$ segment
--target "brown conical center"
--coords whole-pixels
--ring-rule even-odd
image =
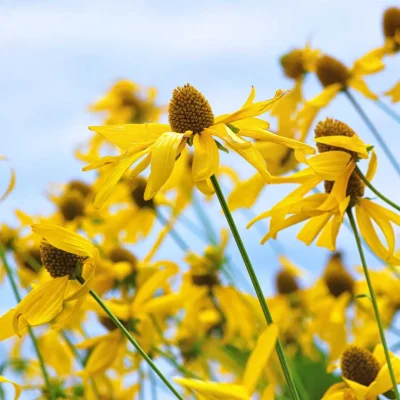
[[[284,55],[280,59],[280,63],[283,69],[285,76],[292,79],[297,79],[304,75],[305,71],[304,66],[303,52],[299,49],[295,49],[290,52]]]
[[[386,10],[383,17],[383,28],[384,36],[387,38],[394,38],[396,34],[400,32],[400,8],[395,7],[391,7]]]
[[[55,278],[62,277],[68,275],[71,277],[76,270],[78,262],[83,262],[86,258],[81,256],[61,250],[51,245],[47,240],[43,239],[40,245],[40,251],[41,259],[42,263],[51,276],[51,277]]]
[[[187,131],[191,131],[194,133],[199,133],[214,124],[214,117],[213,112],[209,103],[200,91],[199,91],[188,83],[182,87],[178,87],[173,91],[173,95],[168,107],[169,123],[173,131],[179,133],[184,133]]]
[[[327,269],[324,274],[323,278],[327,286],[329,291],[333,296],[338,297],[343,293],[347,292],[353,295],[354,285],[354,279],[344,268],[332,267]]]
[[[135,255],[128,250],[121,247],[116,247],[111,250],[109,254],[109,258],[115,263],[120,262],[129,262],[131,265],[133,269],[135,269],[137,265],[137,259]]]
[[[155,207],[154,200],[152,199],[146,200],[144,199],[144,195],[147,183],[144,179],[140,178],[136,178],[135,182],[134,183],[134,187],[131,192],[131,197],[135,204],[140,208],[147,208],[154,209]]]
[[[365,386],[369,386],[375,379],[380,369],[380,365],[372,353],[369,351],[360,347],[352,345],[343,353],[341,361],[342,376],[347,379],[351,380]]]
[[[316,73],[319,80],[324,87],[328,86],[335,83],[339,83],[346,87],[347,80],[350,78],[350,72],[348,68],[342,63],[338,60],[332,57],[326,55],[321,57],[317,60],[316,67]]]
[[[59,209],[61,213],[66,221],[72,221],[76,218],[84,215],[84,206],[83,199],[79,193],[69,192],[64,195],[60,200]]]
[[[91,194],[92,190],[90,186],[84,182],[79,180],[73,180],[68,183],[66,190],[66,192],[70,192],[75,191],[79,192],[84,198]]]
[[[275,278],[276,286],[278,293],[283,294],[290,294],[296,292],[299,288],[296,278],[293,274],[286,270],[282,269],[277,273]]]

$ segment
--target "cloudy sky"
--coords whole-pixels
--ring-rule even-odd
[[[174,87],[189,82],[200,89],[210,101],[216,114],[231,110],[243,103],[252,84],[256,87],[258,98],[270,98],[277,88],[290,88],[291,83],[283,77],[278,62],[279,55],[297,46],[303,46],[309,39],[313,45],[351,65],[354,59],[382,43],[381,18],[384,9],[399,2],[371,0],[333,0],[229,1],[207,0],[200,2],[174,1],[110,1],[92,0],[28,1],[2,0],[0,7],[0,52],[1,56],[0,93],[1,127],[0,132],[0,154],[7,156],[16,169],[18,179],[15,191],[0,207],[0,221],[14,222],[13,210],[17,207],[34,214],[50,212],[51,208],[44,195],[50,183],[64,182],[71,178],[84,178],[80,163],[73,159],[73,150],[89,137],[88,125],[100,122],[99,116],[88,114],[87,106],[102,94],[120,77],[158,88],[160,103],[166,104]],[[290,250],[294,260],[307,269],[320,270],[327,255],[326,251],[313,247],[309,249],[294,239],[297,229],[282,233],[280,243]],[[244,232],[245,241],[251,252],[266,291],[270,291],[270,273],[277,265],[268,246],[258,246],[259,232]],[[342,119],[351,126],[368,142],[374,143],[370,134],[344,98],[339,98],[322,114]],[[383,114],[375,105],[361,99],[363,106],[398,155],[400,142],[399,127]],[[383,74],[368,79],[372,89],[380,93],[399,80],[399,59],[389,61],[387,70]],[[381,157],[376,182],[394,197],[399,184],[387,185],[398,180],[389,164]],[[269,187],[254,212],[265,210],[284,195],[283,188]],[[349,263],[358,263],[351,236],[342,228],[339,246],[347,251]],[[306,94],[310,98],[321,89],[312,77],[307,81]],[[216,206],[208,206],[219,228],[225,225]],[[239,163],[241,176],[248,176],[251,171],[246,165]],[[238,213],[238,224],[243,227],[246,220]],[[7,172],[1,168],[0,179],[5,179]],[[371,265],[380,265],[374,258],[369,257]],[[232,246],[232,257],[239,256]],[[168,250],[164,249],[162,255],[169,256]]]

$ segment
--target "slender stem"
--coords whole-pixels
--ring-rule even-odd
[[[45,363],[40,351],[37,340],[33,332],[32,328],[28,325],[28,333],[32,341],[34,349],[36,353],[42,373],[47,389],[50,399],[55,399],[55,394],[54,394],[49,375],[46,368]],[[5,253],[2,245],[0,243],[0,257],[2,261],[11,284],[12,289],[15,297],[18,302],[21,302],[22,298],[19,292],[19,290],[13,275],[11,268],[6,259]]]
[[[400,165],[397,161],[395,156],[394,156],[376,128],[372,123],[355,98],[348,90],[343,91],[347,97],[367,126],[374,136],[377,141],[380,145],[384,152],[399,176],[400,176]]]
[[[107,314],[128,340],[145,360],[154,371],[170,390],[178,399],[183,400],[181,396],[162,373],[147,354],[135,339],[131,335],[129,332],[102,300],[95,291],[91,289],[89,292],[93,298]],[[82,284],[85,282],[81,276],[76,279]]]
[[[393,389],[395,393],[397,400],[400,400],[400,396],[390,356],[387,344],[383,326],[379,310],[376,299],[375,293],[369,273],[361,243],[360,237],[354,217],[350,207],[347,212],[350,222],[354,234],[363,268],[364,273],[367,283],[369,290],[371,301],[374,309],[375,315],[376,320],[378,325],[380,336],[385,355],[386,360],[393,385]]]
[[[192,199],[193,207],[198,217],[206,232],[207,237],[212,244],[216,244],[217,242],[217,236],[214,230],[214,228],[206,213],[203,209],[202,205],[199,202],[195,193],[194,192]]]
[[[189,246],[185,241],[171,225],[169,221],[163,216],[159,210],[156,210],[156,215],[160,222],[164,225],[169,227],[170,231],[169,232],[172,238],[180,248],[181,250],[185,252],[189,250]]]
[[[154,351],[164,358],[166,360],[175,368],[182,373],[191,378],[196,379],[202,379],[197,375],[195,374],[178,363],[174,357],[159,348],[154,348]]]
[[[73,343],[66,332],[62,330],[61,329],[60,333],[66,343],[74,355],[76,359],[83,368],[85,365],[85,361],[81,356]],[[94,378],[91,378],[91,383],[93,390],[93,391],[97,398],[100,398],[100,393],[97,386],[95,381]]]
[[[154,372],[150,367],[149,369],[149,380],[150,384],[151,398],[152,400],[156,400],[158,399],[157,390],[157,386],[155,377]]]
[[[237,246],[251,280],[266,320],[268,325],[273,324],[273,319],[267,304],[259,282],[244,245],[235,223],[217,179],[215,175],[210,178],[225,216],[235,240]],[[284,353],[282,345],[279,338],[276,343],[276,351],[278,355],[282,369],[291,393],[293,399],[298,400],[300,399]]]
[[[371,191],[377,195],[378,197],[397,210],[400,211],[400,206],[390,200],[375,188],[365,176],[359,168],[357,165],[355,170],[361,179]]]
[[[375,101],[375,104],[388,115],[392,118],[397,122],[400,123],[400,115],[384,102],[378,99],[379,100]]]

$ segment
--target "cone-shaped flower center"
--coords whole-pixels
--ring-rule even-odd
[[[133,269],[135,269],[137,265],[137,259],[135,255],[128,250],[121,247],[116,247],[111,250],[109,254],[109,258],[115,263],[120,262],[126,262],[130,263]]]
[[[375,379],[380,369],[380,366],[378,362],[371,352],[358,346],[351,346],[343,353],[341,361],[342,376],[347,379],[351,380],[365,386],[369,386]]]
[[[315,138],[331,136],[344,136],[351,137],[357,134],[348,126],[348,125],[338,120],[328,118],[324,121],[320,121],[315,128]],[[347,196],[351,196],[352,200],[364,196],[365,185],[357,173],[353,172],[349,179],[347,189]],[[352,155],[354,159],[357,159],[357,154],[348,150],[333,146],[321,143],[317,143],[317,147],[320,153],[331,151],[341,151],[346,152]],[[325,192],[330,194],[334,183],[333,181],[325,181]]]
[[[88,196],[92,191],[91,187],[87,184],[84,182],[77,180],[73,180],[68,183],[66,191],[67,192],[77,191],[78,192],[84,197]]]
[[[66,221],[71,221],[80,216],[84,216],[84,205],[83,200],[80,194],[72,192],[73,193],[66,193],[62,198],[60,202],[59,207],[61,213]]]
[[[293,274],[286,270],[282,269],[276,275],[276,288],[279,294],[290,294],[296,292],[299,288],[295,277]]]
[[[400,31],[400,9],[396,7],[391,7],[386,10],[383,17],[383,28],[384,34],[386,38],[392,38],[396,35],[397,34],[395,33]]]
[[[67,275],[72,276],[77,268],[78,262],[83,262],[85,258],[81,256],[61,250],[53,246],[44,239],[43,239],[40,245],[40,253],[42,262],[44,266],[51,276],[51,277],[55,278],[62,277]]]
[[[288,78],[297,79],[301,77],[305,73],[303,55],[303,51],[299,49],[295,49],[290,52],[284,55],[280,58],[280,62],[285,74]]]
[[[346,66],[335,58],[325,55],[318,59],[316,65],[316,73],[319,80],[324,87],[328,86],[335,83],[340,83],[346,86],[346,82],[350,77],[350,72]]]
[[[209,103],[199,90],[188,84],[187,84],[182,87],[178,87],[173,91],[173,95],[168,107],[169,119],[169,123],[173,131],[179,133],[184,133],[187,131],[191,131],[194,133],[200,133],[204,129],[213,125],[214,121],[214,117],[213,112]]]
[[[137,178],[134,183],[134,188],[132,189],[131,194],[132,199],[136,205],[140,208],[148,208],[152,209],[156,208],[154,203],[153,198],[148,200],[144,200],[144,195],[147,183],[144,179],[140,178]]]

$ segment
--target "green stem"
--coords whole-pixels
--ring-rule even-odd
[[[371,191],[377,195],[378,197],[397,210],[400,211],[400,206],[390,200],[375,188],[370,182],[364,175],[357,165],[355,169],[355,170],[361,179]]]
[[[102,300],[95,291],[91,289],[89,293],[111,319],[120,330],[127,339],[135,348],[164,383],[170,390],[178,399],[183,400],[181,396],[162,373],[147,354],[135,339],[134,339],[129,332]],[[85,282],[81,276],[76,279],[82,284]]]
[[[193,207],[203,227],[206,232],[207,237],[212,244],[216,244],[217,242],[217,236],[214,230],[214,228],[206,213],[203,209],[202,205],[199,202],[195,193],[194,192],[192,199]]]
[[[272,324],[273,322],[272,316],[268,307],[263,293],[256,274],[248,255],[235,223],[217,179],[215,175],[212,175],[211,181],[229,226],[249,275],[268,325]],[[276,350],[279,360],[293,399],[298,400],[300,399],[284,353],[282,345],[279,338],[276,343]]]
[[[154,351],[164,358],[166,360],[175,368],[180,372],[189,377],[193,379],[201,379],[200,377],[184,367],[177,362],[175,358],[162,350],[158,348],[154,348]]]
[[[39,349],[38,343],[36,338],[31,327],[28,325],[28,333],[32,341],[34,349],[36,353],[42,373],[48,393],[49,393],[50,399],[55,399],[55,394],[54,394],[49,375],[46,368],[44,360]],[[10,281],[13,292],[15,297],[18,302],[21,302],[22,298],[19,292],[19,290],[13,275],[11,268],[8,263],[6,259],[4,249],[0,243],[0,257],[4,265],[7,274]]]
[[[367,283],[369,290],[371,301],[374,309],[375,315],[376,320],[378,325],[382,345],[384,349],[385,356],[393,386],[393,389],[395,393],[397,400],[400,400],[400,396],[390,356],[387,344],[383,326],[379,310],[376,299],[375,293],[369,273],[361,243],[360,237],[354,217],[350,207],[347,212],[350,222],[354,234],[363,268],[364,273]]]
[[[76,359],[83,368],[85,366],[85,362],[83,358],[81,356],[73,343],[66,332],[62,330],[61,329],[60,333],[66,343],[74,355]],[[100,397],[100,393],[96,384],[95,380],[91,377],[91,383],[94,393],[99,400]]]
[[[189,246],[185,241],[171,225],[169,221],[163,216],[159,210],[156,210],[156,215],[159,220],[164,226],[168,226],[170,229],[169,233],[180,249],[185,252],[189,250]]]
[[[370,120],[357,101],[353,95],[352,95],[347,89],[343,91],[351,103],[365,123],[379,144],[399,176],[400,176],[400,166],[396,159],[376,128]]]
[[[385,103],[382,101],[378,99],[379,100],[375,101],[375,104],[388,115],[392,118],[397,122],[400,123],[400,115]]]

